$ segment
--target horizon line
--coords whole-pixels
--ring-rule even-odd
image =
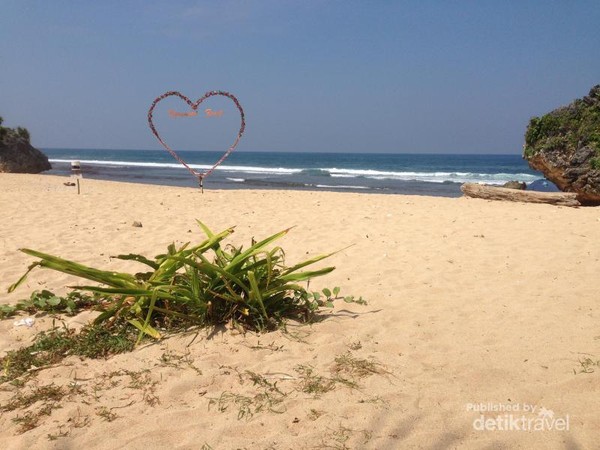
[[[463,156],[514,156],[518,155],[522,157],[522,153],[478,153],[474,152],[462,153],[449,152],[451,153],[429,152],[400,152],[396,151],[384,152],[338,151],[300,151],[250,150],[237,150],[233,153],[265,153],[288,154],[358,154],[381,155],[438,155],[442,156],[446,155]],[[119,148],[100,148],[90,147],[86,148],[76,147],[39,147],[43,150],[99,150],[122,151],[166,151],[165,149]],[[186,152],[194,152],[215,153],[222,154],[224,151],[214,150],[191,150],[183,149],[177,151]]]

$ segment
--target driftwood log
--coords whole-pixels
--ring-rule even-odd
[[[473,183],[465,183],[460,187],[463,194],[470,197],[494,200],[498,200],[535,203],[543,203],[564,206],[576,207],[581,205],[577,198],[577,193],[567,193],[561,192],[555,193],[527,191],[491,186],[482,185]]]

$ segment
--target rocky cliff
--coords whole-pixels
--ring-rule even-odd
[[[577,193],[578,200],[583,204],[600,204],[600,84],[591,89],[588,95],[541,117],[535,117],[531,119],[525,135],[524,157],[528,162],[530,167],[543,173],[545,177],[564,191]]]
[[[2,119],[0,116],[0,172],[23,173],[38,173],[52,168],[48,159],[42,152],[32,146],[29,141],[29,134],[27,130],[21,127],[14,129],[2,127]]]

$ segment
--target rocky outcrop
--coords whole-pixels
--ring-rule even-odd
[[[531,168],[541,171],[547,179],[551,181],[563,191],[576,193],[579,201],[583,204],[600,204],[600,85],[596,85],[585,98],[576,100],[568,106],[559,108],[541,117],[532,118],[527,129],[525,137],[524,157]]]
[[[0,126],[0,172],[19,173],[37,173],[51,169],[51,166],[46,155],[32,146],[29,142],[29,133],[23,128],[18,128],[14,130]]]

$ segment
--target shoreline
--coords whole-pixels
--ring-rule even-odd
[[[446,182],[442,183],[434,183],[414,181],[399,181],[401,188],[382,187],[376,188],[361,185],[353,186],[335,179],[326,178],[308,183],[302,183],[294,181],[285,181],[274,179],[268,181],[249,177],[221,177],[217,178],[213,175],[205,180],[205,188],[216,190],[256,190],[332,192],[349,193],[357,192],[372,194],[395,195],[411,195],[445,197],[451,198],[461,196],[460,188],[461,183]],[[165,170],[160,168],[161,176],[153,180],[148,174],[148,169],[136,167],[122,167],[90,165],[83,165],[82,170],[84,178],[102,181],[118,182],[162,186],[190,188],[196,187],[194,178],[183,168],[179,168],[167,170],[168,175],[164,175]],[[71,176],[70,164],[52,162],[54,168],[40,175],[58,176],[67,178]]]
[[[353,154],[317,154],[299,153],[287,154],[272,152],[235,152],[205,180],[205,187],[216,189],[248,189],[303,190],[342,192],[356,191],[377,193],[410,194],[455,197],[461,196],[460,185],[465,182],[479,182],[501,185],[508,181],[519,180],[531,183],[539,179],[517,155],[483,155]],[[132,181],[152,184],[186,186],[193,187],[197,183],[194,177],[165,151],[83,150],[54,149],[46,151],[54,167],[50,174],[71,175],[70,161],[80,160],[84,177],[122,181]],[[221,154],[215,152],[182,152],[181,156],[197,172],[206,171]]]
[[[290,333],[239,334],[232,330],[176,336],[105,360],[83,360],[71,356],[62,365],[36,372],[39,385],[68,386],[77,382],[81,393],[67,398],[33,429],[20,435],[12,418],[24,411],[4,412],[0,417],[2,448],[116,447],[143,448],[162,446],[229,448],[311,448],[343,442],[350,448],[492,447],[522,448],[559,447],[568,442],[586,449],[595,446],[600,428],[600,407],[594,400],[600,393],[600,366],[590,373],[582,372],[584,359],[600,360],[597,289],[593,282],[600,270],[600,208],[570,208],[547,205],[497,202],[467,198],[280,190],[207,190],[83,179],[80,196],[75,188],[62,185],[66,178],[49,175],[1,174],[0,203],[5,218],[0,225],[0,303],[13,303],[37,289],[48,289],[62,295],[75,279],[38,268],[16,292],[6,295],[6,288],[23,274],[32,260],[16,249],[28,247],[101,268],[136,271],[138,264],[109,258],[115,254],[138,253],[153,257],[172,243],[195,242],[203,237],[194,221],[199,218],[215,231],[237,226],[230,241],[240,245],[295,225],[281,243],[289,263],[344,248],[326,262],[338,268],[310,286],[315,289],[340,286],[345,295],[364,296],[369,305],[340,305],[322,321],[311,326],[290,326]],[[568,416],[570,429],[523,432],[478,431],[480,417],[494,419],[518,403],[520,415],[526,405],[537,407],[527,418],[536,418],[543,407],[560,420]],[[238,420],[239,406],[232,399],[255,398],[262,393],[247,373],[260,374],[286,394],[270,411],[268,405]],[[51,317],[39,317],[32,328],[13,326],[13,320],[0,321],[0,354],[29,342],[35,333],[52,325]],[[307,368],[327,380],[340,373],[360,386],[354,389],[340,383],[318,396],[301,391]],[[334,370],[342,357],[372,361],[382,371],[362,377]],[[148,382],[135,390],[126,371]],[[110,422],[97,413],[104,408],[118,415]],[[0,404],[6,404],[12,392],[0,391]],[[66,320],[70,325],[85,322],[85,316]],[[159,400],[153,406],[146,402],[151,394]],[[486,405],[487,411],[478,411],[471,405]],[[180,361],[190,361],[200,373]],[[67,435],[49,440],[63,430]]]

